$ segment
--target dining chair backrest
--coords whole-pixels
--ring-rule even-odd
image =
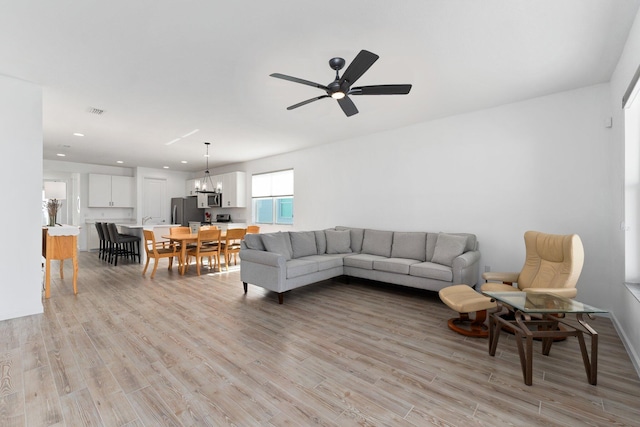
[[[246,234],[256,234],[260,232],[260,226],[253,225],[249,225],[246,230]]]
[[[179,227],[171,227],[170,230],[170,235],[187,234],[191,234],[191,230],[190,227],[185,226],[181,226]]]
[[[204,225],[200,227],[200,229],[209,230],[218,230],[219,228],[218,226],[210,225]]]
[[[208,243],[214,243],[219,242],[221,233],[220,229],[200,229],[198,232],[198,243],[197,241],[199,247]]]
[[[145,242],[145,250],[147,254],[147,256],[153,256],[154,253],[156,253],[157,245],[154,232],[151,230],[145,230],[147,229],[143,230],[143,234]]]
[[[236,229],[228,229],[226,233],[226,241],[227,245],[232,244],[234,241],[243,239],[246,233],[246,229],[240,228]]]

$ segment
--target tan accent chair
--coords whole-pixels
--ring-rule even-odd
[[[148,268],[150,259],[154,258],[154,267],[151,276],[152,280],[154,278],[158,265],[159,259],[164,258],[169,258],[169,264],[168,269],[172,270],[173,258],[178,255],[178,253],[175,246],[164,247],[164,243],[156,243],[154,232],[150,230],[143,230],[144,240],[145,238],[146,263],[142,275],[144,276]]]
[[[197,275],[200,276],[202,261],[204,257],[208,258],[210,268],[212,265],[212,258],[214,262],[213,267],[217,264],[220,269],[220,239],[221,231],[218,229],[199,229],[196,247],[187,249],[187,253],[188,257],[193,256],[196,258],[196,263]],[[189,264],[188,260],[185,268],[188,268]]]
[[[584,263],[584,249],[580,238],[577,234],[565,235],[547,234],[535,231],[527,231],[524,235],[526,250],[526,259],[522,270],[518,273],[485,272],[482,277],[488,282],[482,285],[481,290],[498,292],[511,291],[539,292],[550,293],[569,298],[574,298],[577,293],[576,285]],[[513,286],[515,282],[517,286]]]
[[[234,265],[237,265],[237,255],[239,254],[241,247],[241,242],[244,237],[246,233],[246,229],[228,229],[226,232],[226,236],[225,240],[222,245],[224,252],[225,264],[227,271],[231,260],[231,256],[235,257],[234,258]]]

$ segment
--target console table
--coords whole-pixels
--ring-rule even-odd
[[[584,313],[593,318],[593,313],[605,313],[605,311],[574,300],[547,293],[507,292],[482,292],[497,302],[498,310],[490,315],[489,322],[489,354],[494,357],[502,328],[512,330],[515,334],[525,385],[532,385],[532,355],[533,339],[542,339],[542,355],[548,355],[554,339],[577,336],[588,381],[593,385],[597,385],[597,368],[598,334],[584,319]],[[581,328],[577,328],[560,319],[568,314],[575,314]],[[506,306],[516,316],[513,320],[502,318],[500,314],[502,306]],[[591,357],[589,357],[584,337],[585,333],[591,337]],[[561,323],[563,328],[558,328]]]
[[[42,227],[42,256],[46,259],[45,276],[45,298],[50,298],[50,288],[51,260],[60,260],[60,277],[64,279],[63,270],[63,265],[64,259],[71,258],[73,263],[73,284],[74,294],[77,294],[78,257],[77,254],[77,237],[79,234],[79,227],[73,226],[61,226],[57,227]]]

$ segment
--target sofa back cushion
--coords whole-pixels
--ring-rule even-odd
[[[450,266],[451,267],[454,259],[465,252],[468,238],[464,236],[443,233],[439,233],[436,243],[432,260],[433,264],[434,263]]]
[[[244,238],[244,242],[247,248],[250,249],[265,251],[266,250],[264,245],[262,242],[261,234],[246,234]]]
[[[324,254],[326,253],[327,245],[325,230],[316,230],[318,231],[314,231],[315,235],[317,254]]]
[[[364,235],[364,229],[360,228],[356,228],[340,226],[336,226],[334,230],[350,230],[350,236],[351,242],[350,246],[353,253],[359,253],[362,251],[362,247]]]
[[[292,258],[298,258],[317,254],[316,235],[312,230],[307,232],[289,232],[291,242],[292,250]]]
[[[393,232],[393,240],[391,254],[391,258],[402,258],[426,261],[426,239],[427,233],[423,232]]]
[[[287,260],[292,260],[292,251],[291,244],[288,232],[277,232],[273,233],[262,234],[262,242],[268,252],[277,253],[283,256]]]
[[[366,229],[364,232],[364,237],[362,247],[362,253],[387,257],[391,257],[391,253],[393,238],[393,231],[386,231]]]
[[[326,241],[327,243],[326,254],[333,254],[352,253],[351,246],[350,230],[325,230]]]
[[[427,256],[426,260],[431,262],[433,257],[437,240],[439,233],[427,233],[427,246],[426,248],[427,252]],[[475,234],[465,233],[447,233],[449,234],[458,236],[462,236],[467,238],[465,247],[464,252],[477,250],[477,238]]]

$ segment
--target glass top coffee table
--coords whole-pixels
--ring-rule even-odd
[[[548,355],[554,339],[576,336],[578,340],[589,384],[597,385],[597,367],[598,333],[583,319],[586,313],[591,319],[594,313],[606,313],[606,311],[571,299],[547,293],[530,293],[518,291],[514,292],[482,292],[497,302],[499,308],[489,316],[489,354],[494,357],[501,330],[508,329],[515,334],[525,385],[532,385],[532,357],[533,339],[542,339],[542,354]],[[575,314],[579,327],[574,326],[561,319],[569,314]],[[501,318],[502,306],[514,313],[514,320]],[[591,357],[588,352],[584,337],[585,332],[591,339]]]

